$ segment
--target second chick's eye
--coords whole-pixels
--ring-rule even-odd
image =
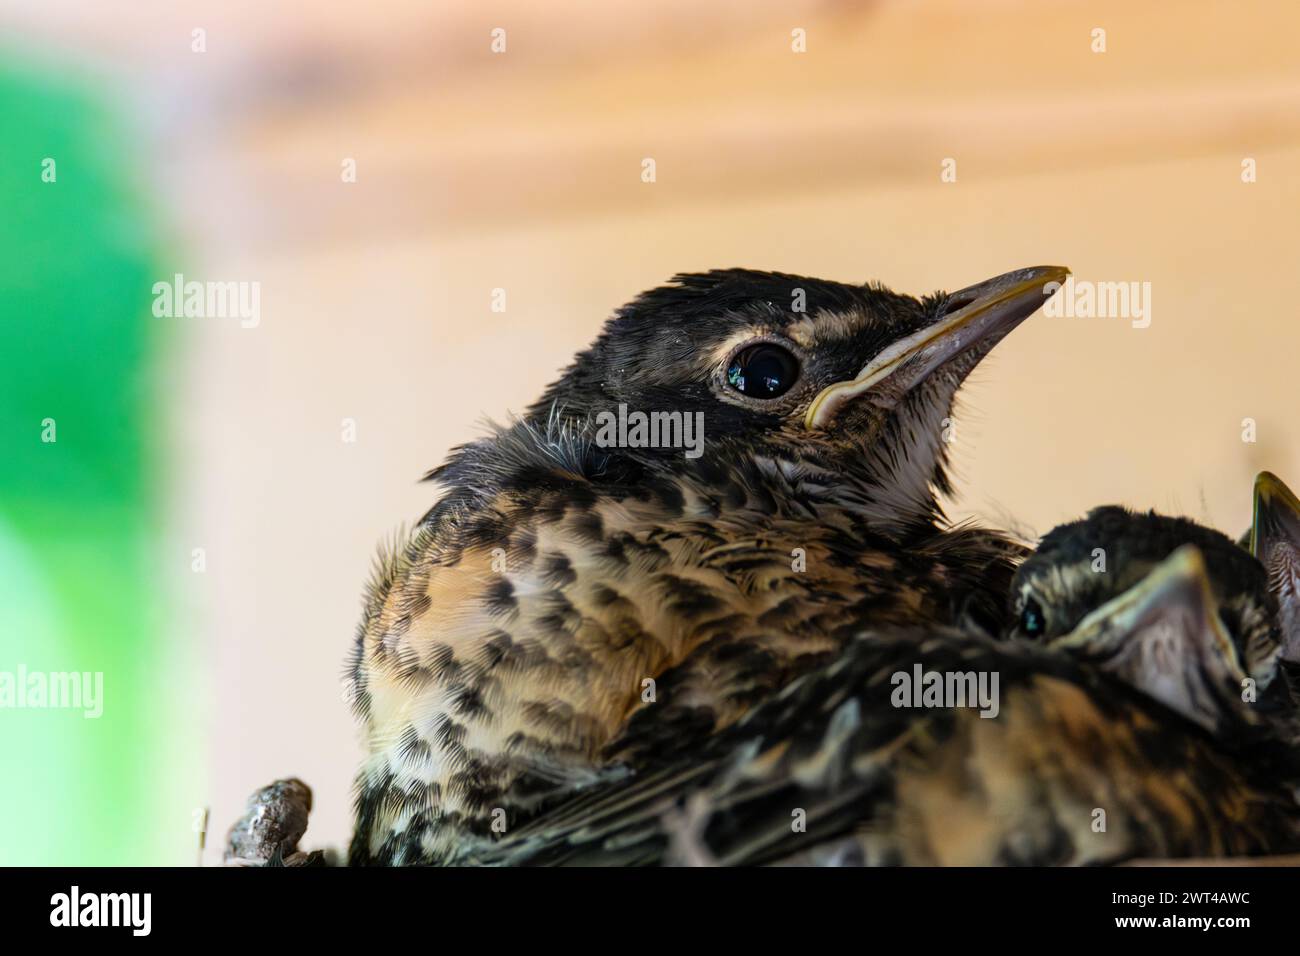
[[[789,350],[772,343],[760,343],[740,349],[731,360],[726,371],[727,384],[740,393],[753,398],[764,399],[776,398],[788,392],[798,378],[799,362]]]
[[[1025,604],[1020,616],[1020,627],[1023,633],[1031,637],[1041,637],[1046,630],[1046,620],[1041,607],[1035,599],[1030,598]]]

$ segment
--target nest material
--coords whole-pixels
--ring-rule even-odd
[[[307,829],[309,815],[312,805],[312,790],[298,778],[285,778],[257,790],[248,800],[245,813],[231,828],[228,834],[223,859],[223,865],[241,867],[327,865],[323,851],[302,852],[298,848],[298,843]]]

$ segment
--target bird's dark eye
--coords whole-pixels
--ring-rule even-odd
[[[1020,616],[1020,627],[1023,633],[1031,637],[1039,637],[1046,631],[1046,620],[1041,607],[1035,599],[1031,598],[1025,604]]]
[[[798,378],[799,363],[792,353],[781,346],[770,343],[759,343],[742,349],[731,359],[726,374],[727,384],[744,395],[760,399],[774,399],[788,392]]]

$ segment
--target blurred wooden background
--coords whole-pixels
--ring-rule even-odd
[[[204,650],[202,674],[188,676],[205,717],[214,830],[233,821],[246,794],[277,776],[298,773],[317,790],[309,846],[346,839],[355,735],[337,684],[375,541],[428,507],[432,491],[415,480],[486,415],[498,418],[530,401],[618,304],[678,271],[738,265],[886,284],[915,293],[962,286],[1018,266],[1059,261],[1084,280],[1151,282],[1152,325],[1135,330],[1126,319],[1034,318],[1004,343],[968,386],[954,447],[962,491],[952,511],[1042,531],[1096,504],[1115,501],[1187,513],[1235,533],[1248,523],[1250,477],[1263,466],[1300,481],[1300,430],[1293,413],[1300,275],[1293,232],[1300,207],[1300,5],[1260,0],[830,2],[498,3],[141,2],[109,6],[48,0],[38,7],[0,3],[0,28],[31,57],[100,79],[136,123],[147,164],[139,172],[174,243],[174,267],[191,277],[262,282],[262,325],[189,321],[168,388],[176,449],[171,553],[186,567],[192,546],[208,548],[210,574],[186,577],[176,633]],[[507,312],[490,312],[492,289],[507,290]],[[491,53],[491,30],[506,29],[506,53]],[[940,182],[943,159],[957,160],[957,182]],[[1242,419],[1258,422],[1258,442],[1242,442]],[[640,181],[644,157],[656,159],[657,182]],[[1244,158],[1256,160],[1258,182],[1241,182]],[[341,441],[341,420],[357,422],[357,442]],[[206,53],[192,53],[192,30],[206,30]],[[806,30],[806,53],[791,51],[793,29]],[[356,159],[357,182],[341,181],[347,158]],[[1105,29],[1106,52],[1093,52],[1093,29]]]

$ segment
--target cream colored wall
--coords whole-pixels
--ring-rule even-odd
[[[907,292],[953,289],[1024,264],[1067,263],[1081,280],[1151,282],[1152,325],[1138,330],[1122,319],[1033,318],[1002,345],[966,388],[954,451],[961,485],[953,514],[1015,519],[1038,532],[1103,501],[1183,511],[1235,533],[1247,524],[1250,476],[1264,466],[1300,480],[1300,428],[1293,415],[1300,293],[1294,233],[1300,205],[1300,7],[1285,2],[744,4],[586,5],[574,1],[540,14],[534,4],[377,6],[282,4],[270,23],[260,4],[141,6],[163,21],[48,21],[10,10],[8,22],[121,78],[139,101],[185,252],[180,265],[193,275],[261,280],[263,323],[256,331],[200,323],[187,331],[174,419],[184,467],[177,480],[176,547],[208,546],[211,573],[186,596],[184,630],[208,642],[213,825],[226,826],[249,790],[287,772],[302,775],[318,793],[310,843],[342,842],[347,832],[349,779],[359,751],[337,682],[375,542],[428,507],[432,491],[415,480],[486,415],[498,418],[530,401],[618,304],[677,271],[741,265],[858,281],[876,278]],[[207,59],[185,52],[189,26],[211,21]],[[487,54],[490,27],[508,27],[508,54]],[[808,29],[808,53],[789,52],[790,29]],[[340,183],[340,161],[357,157],[359,182]],[[641,157],[657,159],[658,182],[639,182]],[[1090,52],[1090,29],[1106,28],[1108,53]],[[1258,183],[1240,182],[1242,158],[1257,159]],[[942,158],[957,159],[957,183],[940,183]],[[1242,443],[1241,420],[1257,419],[1259,442]],[[509,311],[492,314],[489,294],[505,287]],[[357,443],[340,441],[341,419],[357,420]],[[173,34],[150,37],[149,23],[167,23]]]

